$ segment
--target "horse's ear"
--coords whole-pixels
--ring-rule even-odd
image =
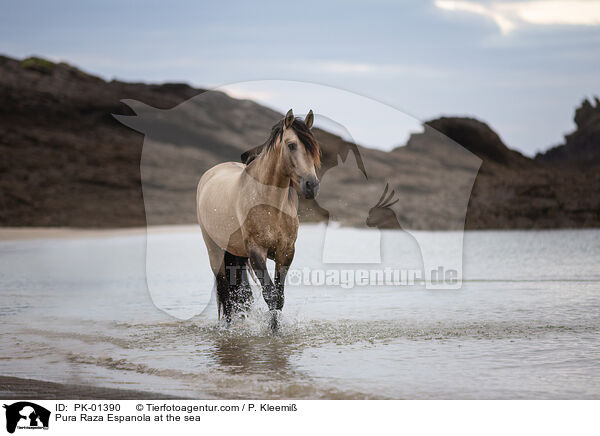
[[[311,129],[313,124],[314,119],[314,115],[312,109],[311,109],[307,115],[304,121],[306,125],[309,129]]]
[[[285,128],[290,128],[294,120],[294,115],[292,109],[290,109],[287,113],[285,119]]]

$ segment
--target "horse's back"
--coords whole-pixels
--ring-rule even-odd
[[[238,180],[246,165],[235,162],[226,162],[217,165],[211,168],[204,173],[199,182],[197,192],[198,198],[206,192],[218,185],[223,189],[234,189],[235,182]]]
[[[215,177],[230,177],[241,174],[246,165],[238,162],[225,162],[220,164],[216,165],[205,172],[202,176],[199,182],[199,186],[201,186],[208,181]]]
[[[204,173],[199,182],[197,192],[197,216],[202,229],[218,245],[222,248],[229,247],[231,235],[240,229],[237,212],[235,199],[239,193],[239,180],[246,165],[235,162],[226,162],[215,166]]]

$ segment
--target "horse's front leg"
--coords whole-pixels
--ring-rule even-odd
[[[284,304],[284,290],[286,277],[294,256],[294,247],[289,248],[278,249],[276,253],[275,260],[276,264],[275,269],[275,288],[277,304],[277,311],[272,321],[272,326],[277,327],[277,317],[280,313]]]
[[[272,313],[272,317],[271,326],[274,331],[277,327],[277,316],[276,312],[281,310],[283,306],[283,292],[279,295],[278,289],[272,281],[267,269],[266,260],[266,251],[259,248],[252,248],[248,250],[250,264],[254,272],[262,287],[262,291],[263,297],[269,308]]]
[[[284,304],[284,289],[286,276],[288,271],[289,267],[288,265],[276,264],[275,275],[274,279],[275,291],[275,297],[277,306],[272,319],[272,328],[277,329],[278,320],[277,318],[280,314]]]

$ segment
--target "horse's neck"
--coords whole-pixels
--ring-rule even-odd
[[[296,198],[290,187],[290,178],[282,173],[278,157],[275,150],[264,150],[246,169],[247,173],[262,186],[261,192],[265,198],[259,200],[268,204],[279,207],[282,210],[288,206],[296,207]]]
[[[289,186],[290,178],[282,173],[279,163],[279,158],[275,149],[273,149],[263,151],[247,169],[248,173],[258,181],[265,185],[281,188],[285,188]]]

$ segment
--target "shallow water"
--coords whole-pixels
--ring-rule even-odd
[[[155,238],[155,262],[146,275],[146,238],[142,236],[0,242],[0,319],[3,325],[0,340],[0,374],[52,381],[125,388],[205,398],[600,398],[600,230],[466,232],[462,289],[429,291],[422,286],[367,286],[344,289],[338,286],[288,286],[281,331],[275,336],[268,329],[268,311],[256,292],[257,302],[247,319],[239,319],[228,327],[217,321],[216,308],[211,298],[212,279],[207,265],[190,254],[200,243],[196,233],[180,230]],[[304,226],[299,237],[294,266],[317,265],[313,242],[323,236],[322,226]],[[418,246],[399,233],[383,232],[381,240],[401,242],[406,252],[398,257],[404,267],[419,267]],[[154,293],[147,290],[146,278],[155,285]]]

